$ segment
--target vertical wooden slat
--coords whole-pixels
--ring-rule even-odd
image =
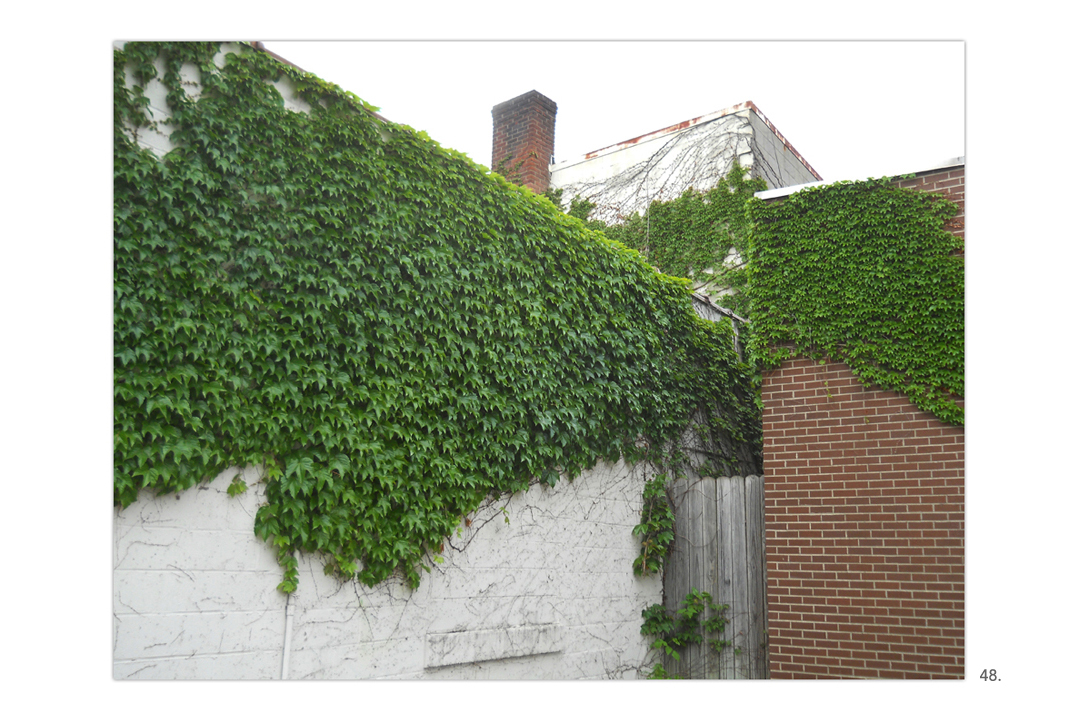
[[[692,520],[694,513],[694,501],[693,484],[689,478],[683,478],[679,481],[682,493],[685,523],[682,536],[684,557],[682,561],[684,576],[684,581],[680,586],[679,593],[675,599],[676,607],[680,607],[693,585],[695,578],[692,572],[693,568],[695,555]],[[686,647],[680,650],[680,675],[688,679],[692,678],[691,654]]]
[[[765,480],[764,476],[758,476],[761,497],[758,509],[761,549],[758,559],[760,573],[761,601],[760,607],[761,613],[761,650],[759,675],[760,679],[768,679],[770,666],[768,636],[768,600],[766,526],[765,497]]]
[[[731,652],[735,668],[735,677],[740,679],[750,677],[745,656],[748,631],[748,614],[749,606],[747,594],[745,524],[746,524],[745,501],[745,483],[743,477],[732,478],[730,499],[731,513],[730,539],[732,555],[737,564],[732,574],[732,593],[733,601],[730,607],[732,631],[731,637],[733,644]],[[739,648],[740,652],[736,653],[734,648]]]
[[[702,560],[704,576],[700,588],[716,599],[719,589],[719,539],[717,529],[717,492],[719,481],[713,477],[703,482],[703,516],[702,520],[703,532],[703,547]],[[705,635],[706,642],[703,647],[706,658],[704,676],[710,679],[719,678],[719,655],[706,643],[711,639],[720,639],[719,633],[712,632]]]
[[[673,613],[678,610],[681,602],[689,591],[689,556],[688,529],[689,503],[687,499],[688,482],[684,477],[671,484],[675,507],[676,523],[675,539],[670,560],[669,568],[672,573],[670,588],[665,588],[665,607]],[[686,651],[681,651],[678,662],[669,657],[665,659],[665,667],[669,673],[689,678],[689,661]]]
[[[719,544],[719,580],[718,591],[714,598],[718,604],[733,606],[733,577],[735,561],[732,553],[731,532],[732,519],[731,512],[732,478],[723,478],[718,481],[718,523],[717,532]],[[720,655],[719,678],[730,679],[734,677],[733,655],[728,649]],[[732,629],[730,622],[723,635],[723,640],[732,640]],[[731,615],[730,608],[728,614],[729,619]]]
[[[687,540],[689,567],[688,579],[689,592],[697,588],[703,575],[701,558],[703,529],[702,528],[702,505],[703,498],[701,490],[702,484],[700,479],[690,480],[686,497],[687,503]],[[703,652],[700,644],[693,644],[684,649],[688,662],[686,678],[691,679],[702,678]]]
[[[675,517],[675,535],[669,552],[664,562],[664,583],[663,602],[664,606],[670,613],[673,609],[673,600],[681,575],[679,571],[679,559],[682,555],[679,538],[684,522],[681,511],[681,507],[677,500],[677,483],[668,483],[668,494],[672,501],[672,507]],[[675,674],[677,663],[665,654],[660,657],[666,671],[670,674]]]
[[[767,552],[766,539],[767,535],[765,503],[765,476],[759,476],[760,490],[761,497],[758,509],[760,528],[761,551],[758,560],[760,571],[762,634],[762,647],[760,672],[759,677],[763,679],[769,679],[770,658],[769,660],[768,601],[767,562]]]
[[[766,599],[764,529],[764,485],[763,478],[759,476],[748,476],[746,480],[747,495],[746,500],[747,572],[748,577],[749,631],[746,650],[749,654],[751,678],[765,678],[767,670],[766,640],[767,636],[766,624],[767,618]]]

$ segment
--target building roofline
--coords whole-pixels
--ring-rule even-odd
[[[711,113],[687,120],[611,145],[587,153],[582,156],[551,164],[552,169],[559,169],[619,151],[631,146],[728,116],[750,111],[754,112],[776,136],[783,144],[804,166],[812,175],[820,180],[821,177],[775,127],[753,101],[747,101]]]
[[[288,65],[304,73],[313,74],[298,65],[278,54],[266,48],[264,42],[260,41],[248,41],[251,47],[270,56],[275,60],[283,64]],[[390,123],[390,121],[379,113],[364,107],[364,111],[381,121],[385,123]],[[324,77],[320,79],[326,80]]]
[[[965,156],[960,156],[912,171],[873,176],[859,179],[864,180],[877,179],[882,177],[897,179],[905,175],[921,175],[952,168],[965,166]],[[755,197],[765,200],[769,200],[786,197],[804,189],[831,184],[831,180],[814,182],[756,192]]]
[[[772,123],[756,105],[751,101],[747,101],[744,105],[748,105],[769,128],[783,144],[787,150],[791,152],[810,173],[820,181],[822,177],[805,159]]]

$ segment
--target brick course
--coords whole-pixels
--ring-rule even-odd
[[[797,358],[766,374],[763,385],[766,542],[769,612],[770,675],[774,678],[912,678],[963,677],[964,583],[964,428],[944,424],[897,393],[861,385],[845,364]]]
[[[902,394],[863,385],[844,363],[795,358],[763,376],[766,543],[771,678],[964,678],[964,431],[918,409]],[[921,173],[896,185],[942,194],[959,206],[956,216],[946,223],[946,229],[964,240],[965,168],[960,165]]]
[[[958,208],[957,215],[946,223],[946,228],[963,240],[965,239],[965,166],[959,166],[918,173],[913,178],[896,182],[897,186],[938,193],[957,204]]]

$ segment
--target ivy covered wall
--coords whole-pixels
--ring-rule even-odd
[[[889,178],[860,182],[844,182],[804,189],[779,202],[752,201],[748,206],[751,231],[748,246],[747,279],[754,329],[750,344],[754,363],[763,370],[778,367],[781,360],[799,355],[845,362],[862,382],[905,394],[916,406],[951,424],[963,424],[964,368],[964,273],[963,240],[945,228],[958,208],[941,194],[899,187]]]
[[[839,184],[803,190],[777,203],[753,202],[748,291],[755,330],[750,344],[762,372],[770,662],[772,678],[964,678],[965,580],[964,297],[963,218],[956,215],[956,202],[963,202],[964,168],[960,165],[901,179]]]
[[[625,457],[675,469],[686,459],[678,440],[693,415],[717,448],[760,447],[760,422],[745,368],[733,354],[729,330],[695,317],[686,282],[657,273],[632,250],[591,231],[543,198],[518,188],[409,127],[383,122],[357,97],[244,46],[223,55],[217,43],[130,43],[115,52],[114,294],[115,502],[126,507],[143,491],[180,492],[234,464],[265,467],[266,501],[255,518],[255,531],[277,549],[287,593],[296,587],[296,551],[319,553],[329,571],[373,585],[398,572],[415,588],[425,562],[437,561],[445,538],[484,498],[573,477],[599,461]],[[155,129],[169,135],[171,150],[161,159],[139,145],[139,135]],[[169,117],[150,117],[145,88],[154,81],[164,85]],[[275,83],[287,79],[311,112],[288,109]],[[739,464],[734,452],[709,462]],[[245,482],[237,479],[229,491],[244,493]]]

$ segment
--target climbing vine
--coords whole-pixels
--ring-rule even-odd
[[[642,576],[660,572],[663,567],[663,562],[674,540],[675,534],[675,516],[666,494],[667,476],[663,473],[658,473],[646,482],[643,492],[643,506],[640,523],[633,529],[633,535],[641,537],[641,552],[632,565],[635,575]]]
[[[741,391],[754,397],[759,406],[760,374],[794,355],[843,360],[863,382],[905,393],[915,405],[950,423],[963,424],[964,364],[964,271],[961,242],[943,227],[956,211],[955,205],[939,195],[895,187],[891,179],[809,188],[773,204],[753,198],[765,185],[762,179],[750,179],[735,161],[723,184],[705,193],[689,189],[675,200],[652,202],[644,214],[634,214],[611,226],[589,219],[590,224],[638,251],[661,271],[688,278],[750,323],[741,328],[741,338],[752,350]],[[665,489],[666,477],[659,475],[645,485],[641,522],[633,531],[642,538],[642,551],[633,568],[638,575],[660,571],[674,536],[674,519]],[[717,609],[709,597],[694,591],[674,615],[657,604],[645,611],[642,634],[656,638],[650,646],[678,659],[678,649],[702,640],[696,618],[707,608]],[[752,447],[751,467],[761,465],[760,430],[749,434],[758,444],[728,447],[717,466],[699,468],[705,475],[745,474],[747,462],[733,469],[730,459]],[[567,212],[587,221],[595,207],[588,199],[574,197]],[[673,677],[658,663],[648,677]],[[562,191],[549,191],[550,198],[559,205]],[[747,426],[760,425],[760,419],[747,417]],[[734,406],[749,407],[739,399]]]
[[[957,208],[941,195],[896,187],[890,178],[807,188],[778,203],[753,198],[764,186],[762,179],[750,179],[735,162],[724,183],[707,193],[688,190],[676,200],[652,203],[646,212],[604,229],[607,235],[637,249],[662,272],[692,279],[725,307],[751,321],[740,328],[740,340],[751,349],[752,379],[778,365],[782,359],[797,354],[845,361],[864,382],[904,393],[921,408],[952,424],[963,423],[963,412],[957,401],[964,395],[964,266],[961,241],[943,227]]]
[[[689,460],[680,442],[690,418],[700,418],[720,450],[761,442],[745,368],[732,353],[730,330],[699,320],[691,309],[687,282],[655,272],[636,252],[563,214],[548,200],[513,185],[408,127],[384,122],[359,98],[246,46],[225,54],[217,43],[129,43],[114,54],[114,499],[124,507],[144,491],[179,492],[236,464],[265,468],[266,502],[255,516],[254,531],[277,549],[286,593],[297,588],[296,551],[320,554],[328,571],[373,585],[397,573],[413,588],[448,534],[486,498],[572,477],[601,460],[646,460],[672,473]],[[168,120],[155,122],[175,146],[161,159],[139,145],[140,134],[155,126],[146,90],[156,80],[166,88]],[[276,81],[290,82],[312,111],[287,110]],[[230,495],[246,491],[234,481]]]
[[[735,159],[730,170],[721,183],[705,192],[688,189],[678,198],[668,201],[654,201],[645,214],[632,216],[607,230],[607,235],[639,250],[649,262],[663,272],[680,277],[688,278],[714,292],[724,291],[723,305],[744,317],[749,312],[745,296],[745,259],[750,226],[746,213],[746,203],[756,192],[767,188],[762,178],[751,178]]]
[[[643,623],[640,631],[642,635],[653,638],[649,647],[660,652],[676,661],[680,660],[680,653],[695,644],[702,644],[717,654],[732,646],[731,641],[719,639],[727,627],[728,620],[726,613],[730,606],[714,602],[710,593],[692,588],[675,612],[669,611],[661,604],[654,604],[642,612]],[[648,679],[682,679],[677,675],[669,674],[662,663],[656,663],[648,675]]]
[[[961,241],[943,226],[955,213],[957,207],[940,195],[895,187],[888,178],[862,182],[847,182],[805,189],[780,202],[768,203],[755,199],[747,207],[752,226],[749,246],[748,283],[754,332],[749,341],[753,360],[762,370],[776,367],[785,358],[797,354],[844,361],[862,381],[906,394],[915,405],[952,424],[963,424],[963,410],[956,401],[964,396],[964,266]]]

